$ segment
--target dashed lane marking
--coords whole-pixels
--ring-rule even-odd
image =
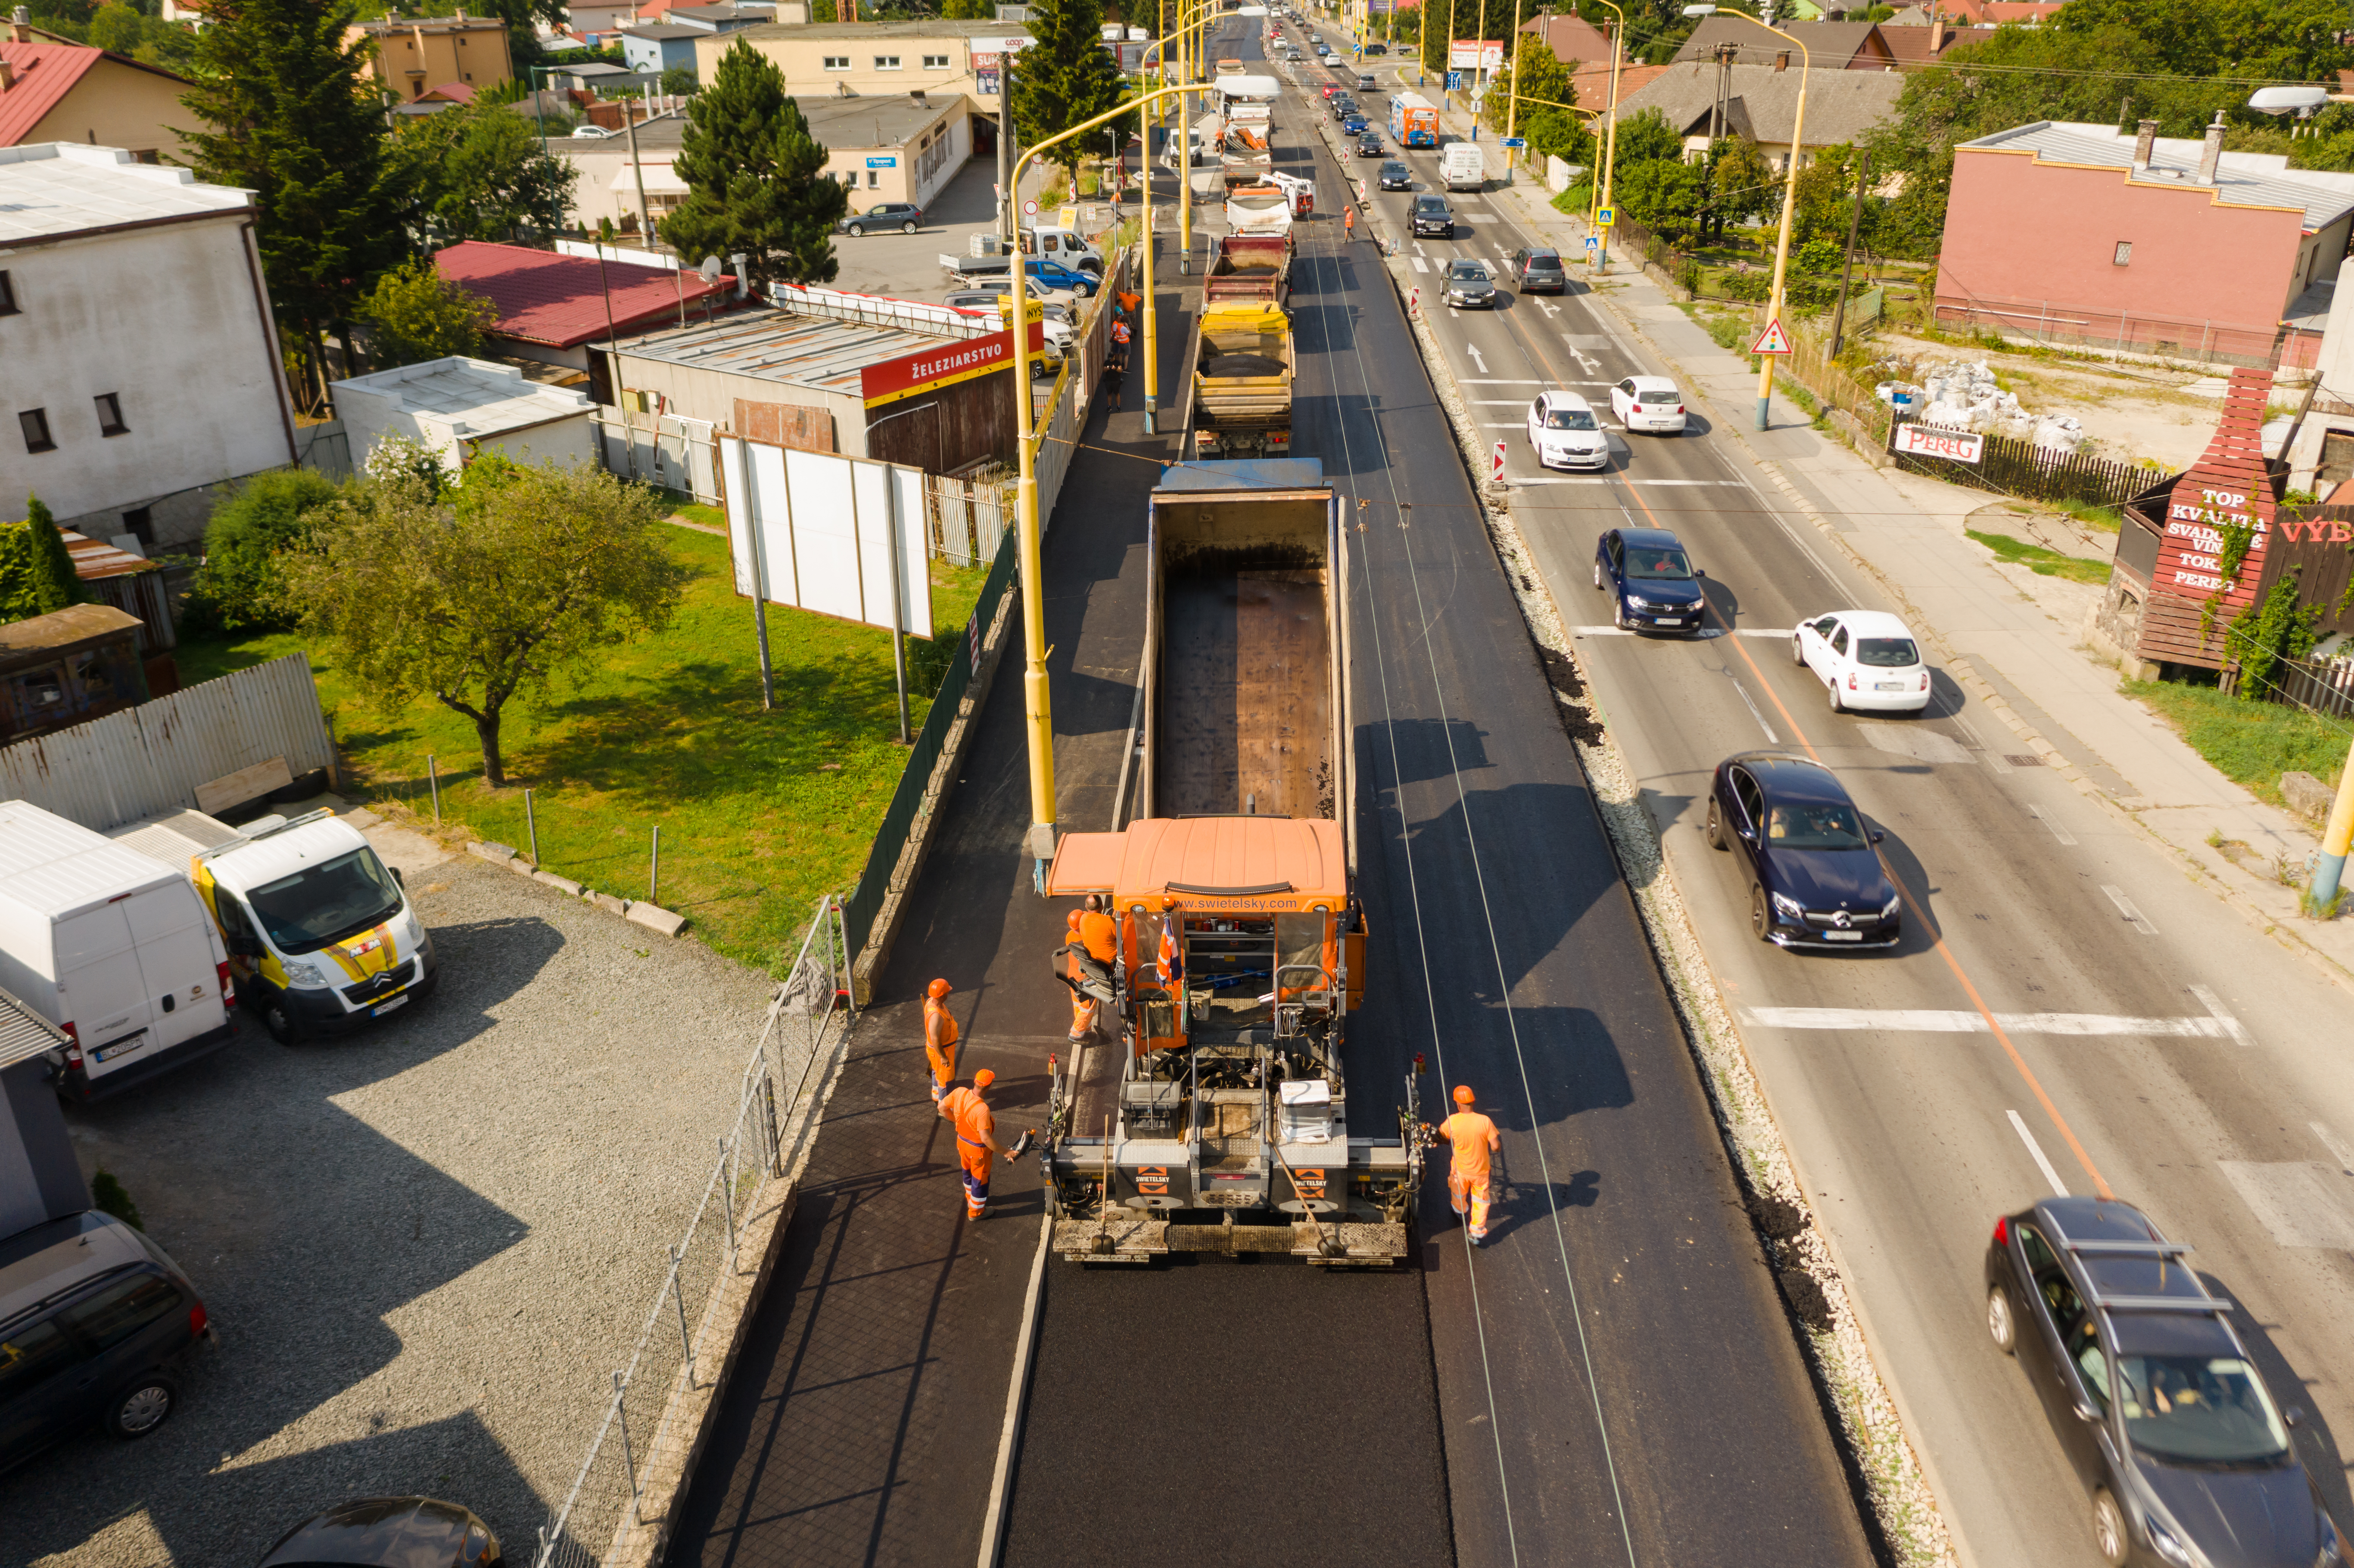
[[[2054,1195],[2064,1197],[2068,1195],[2067,1189],[2018,1111],[2010,1108],[2006,1114],[2011,1125],[2027,1148],[2038,1168],[2045,1178]]]
[[[2113,885],[2104,885],[2101,890],[2115,906],[2126,920],[2142,935],[2154,936],[2158,934],[2155,926],[2137,908],[2119,887]]]
[[[1838,1008],[1742,1008],[1739,1012],[1744,1022],[1787,1030],[1872,1033],[1983,1034],[1997,1027],[2010,1034],[2039,1034],[2074,1037],[2194,1038],[2230,1039],[2244,1028],[2228,1015],[2156,1017],[2078,1013],[1996,1013],[1989,1016],[1974,1010],[1846,1009]]]

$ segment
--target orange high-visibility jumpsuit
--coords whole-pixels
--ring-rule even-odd
[[[1108,966],[1117,957],[1117,927],[1111,916],[1097,910],[1080,913],[1074,938],[1083,945],[1091,957]],[[1073,1019],[1069,1038],[1075,1042],[1082,1041],[1098,1027],[1101,1003],[1075,989],[1073,992]],[[1075,983],[1083,978],[1080,965],[1075,953],[1067,961],[1067,972]]]
[[[994,1130],[993,1115],[979,1094],[970,1087],[958,1087],[942,1101],[940,1114],[952,1120],[955,1127],[969,1220],[983,1218],[989,1199],[989,1182]]]
[[[1438,1136],[1449,1141],[1453,1150],[1447,1183],[1453,1209],[1458,1214],[1469,1213],[1470,1235],[1475,1239],[1485,1238],[1490,1201],[1490,1152],[1500,1145],[1500,1138],[1492,1119],[1473,1110],[1458,1110],[1437,1128]]]
[[[933,1080],[931,1095],[936,1105],[941,1102],[956,1077],[956,1064],[960,1036],[958,1026],[943,999],[928,997],[925,1003],[925,1048]]]
[[[1160,982],[1163,990],[1173,991],[1182,974],[1182,948],[1180,933],[1181,918],[1178,913],[1172,911],[1162,916],[1160,943],[1156,964]]]

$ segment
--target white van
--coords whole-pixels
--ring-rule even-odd
[[[1475,143],[1458,141],[1447,143],[1440,155],[1440,174],[1445,188],[1451,192],[1485,190],[1484,150]]]
[[[70,1044],[52,1056],[60,1092],[82,1102],[115,1093],[208,1054],[234,1038],[234,993],[227,950],[186,874],[22,800],[0,802],[0,984],[68,1034]]]

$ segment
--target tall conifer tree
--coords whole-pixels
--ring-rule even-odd
[[[1127,87],[1102,39],[1103,12],[1099,0],[1033,0],[1028,28],[1035,41],[1013,58],[1010,71],[1013,116],[1023,143],[1030,146],[1119,106]],[[1087,155],[1108,155],[1114,149],[1116,126],[1108,124],[1054,146],[1044,156],[1068,170],[1075,188],[1079,162]]]
[[[815,140],[775,63],[739,40],[722,57],[711,85],[688,102],[688,124],[673,168],[690,194],[660,226],[661,237],[689,261],[745,253],[748,271],[756,285],[779,281],[819,284],[833,281],[839,271],[830,236],[849,207],[849,191],[823,174],[828,150]]]

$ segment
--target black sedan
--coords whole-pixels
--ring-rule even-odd
[[[1830,769],[1813,759],[1761,751],[1727,758],[1715,769],[1704,832],[1711,848],[1734,851],[1750,874],[1753,932],[1761,939],[1783,948],[1893,948],[1901,938],[1901,896],[1873,848],[1884,835],[1866,829],[1850,797]]]
[[[1433,237],[1444,238],[1452,238],[1454,220],[1449,207],[1442,197],[1426,194],[1416,197],[1411,216],[1412,235],[1416,238]]]
[[[843,219],[837,227],[838,231],[854,238],[867,232],[896,228],[908,234],[917,233],[924,222],[924,213],[913,204],[886,202],[875,205],[864,211]]]
[[[1566,293],[1566,271],[1558,252],[1550,249],[1522,249],[1508,252],[1505,265],[1521,293]]]
[[[501,1543],[484,1522],[462,1506],[419,1497],[361,1499],[341,1504],[300,1524],[280,1539],[262,1561],[261,1568],[323,1568],[330,1564],[349,1568],[502,1568]]]
[[[1341,121],[1359,111],[1359,107],[1352,96],[1345,90],[1336,90],[1328,101],[1328,106],[1334,120]]]
[[[1411,189],[1413,177],[1407,164],[1401,161],[1392,160],[1384,164],[1378,173],[1378,188],[1384,191]]]
[[[1621,629],[1670,630],[1696,634],[1705,620],[1705,601],[1700,584],[1705,574],[1691,565],[1678,538],[1668,529],[1628,528],[1606,531],[1597,540],[1594,585],[1614,596],[1614,624]]]
[[[1359,136],[1354,151],[1358,158],[1377,158],[1384,156],[1387,150],[1380,135],[1369,130]]]
[[[2017,1357],[2090,1499],[2094,1547],[2110,1564],[2251,1568],[2335,1568],[2349,1561],[2348,1542],[2330,1520],[2288,1435],[2304,1412],[2278,1409],[2231,1322],[2232,1303],[2214,1296],[2150,1220],[2126,1202],[2085,1197],[2054,1197],[1997,1221],[1985,1258],[1985,1322],[1997,1349]]]

